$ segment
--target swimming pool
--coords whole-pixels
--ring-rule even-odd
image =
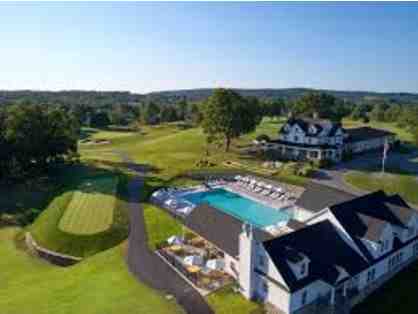
[[[290,213],[269,207],[245,197],[221,188],[217,188],[209,191],[192,193],[184,195],[183,198],[194,204],[198,205],[204,203],[206,203],[221,210],[226,213],[231,215],[245,222],[248,222],[259,227],[265,227],[289,220],[291,217]]]

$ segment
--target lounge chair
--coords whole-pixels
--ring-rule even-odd
[[[266,189],[260,193],[265,196],[266,196],[270,194],[271,192],[271,190],[267,189]]]
[[[269,196],[273,199],[276,199],[281,195],[277,192],[273,193]]]
[[[258,186],[258,188],[257,186],[254,190],[254,192],[259,193],[263,190],[263,188]]]

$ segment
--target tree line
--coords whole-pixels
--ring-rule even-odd
[[[24,104],[26,105],[13,105],[0,109],[0,179],[21,179],[29,175],[38,174],[45,171],[52,164],[63,161],[73,156],[77,153],[77,142],[79,135],[79,130],[80,126],[75,116],[68,112],[62,108],[55,106],[47,106]]]

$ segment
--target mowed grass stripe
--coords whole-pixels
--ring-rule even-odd
[[[69,233],[83,235],[89,235],[105,231],[110,228],[113,222],[113,213],[116,202],[117,177],[108,177],[94,178],[85,182],[79,189],[73,193],[73,197],[59,223],[59,228],[63,231]]]

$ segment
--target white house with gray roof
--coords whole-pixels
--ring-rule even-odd
[[[344,129],[340,123],[336,123],[329,120],[301,118],[291,118],[280,128],[277,139],[273,139],[263,144],[264,150],[273,149],[279,153],[283,158],[298,160],[330,160],[336,162],[341,160],[345,152],[349,152],[355,154],[367,151],[382,148],[386,141],[390,144],[395,140],[395,134],[387,131],[368,127],[364,127],[349,129]]]

